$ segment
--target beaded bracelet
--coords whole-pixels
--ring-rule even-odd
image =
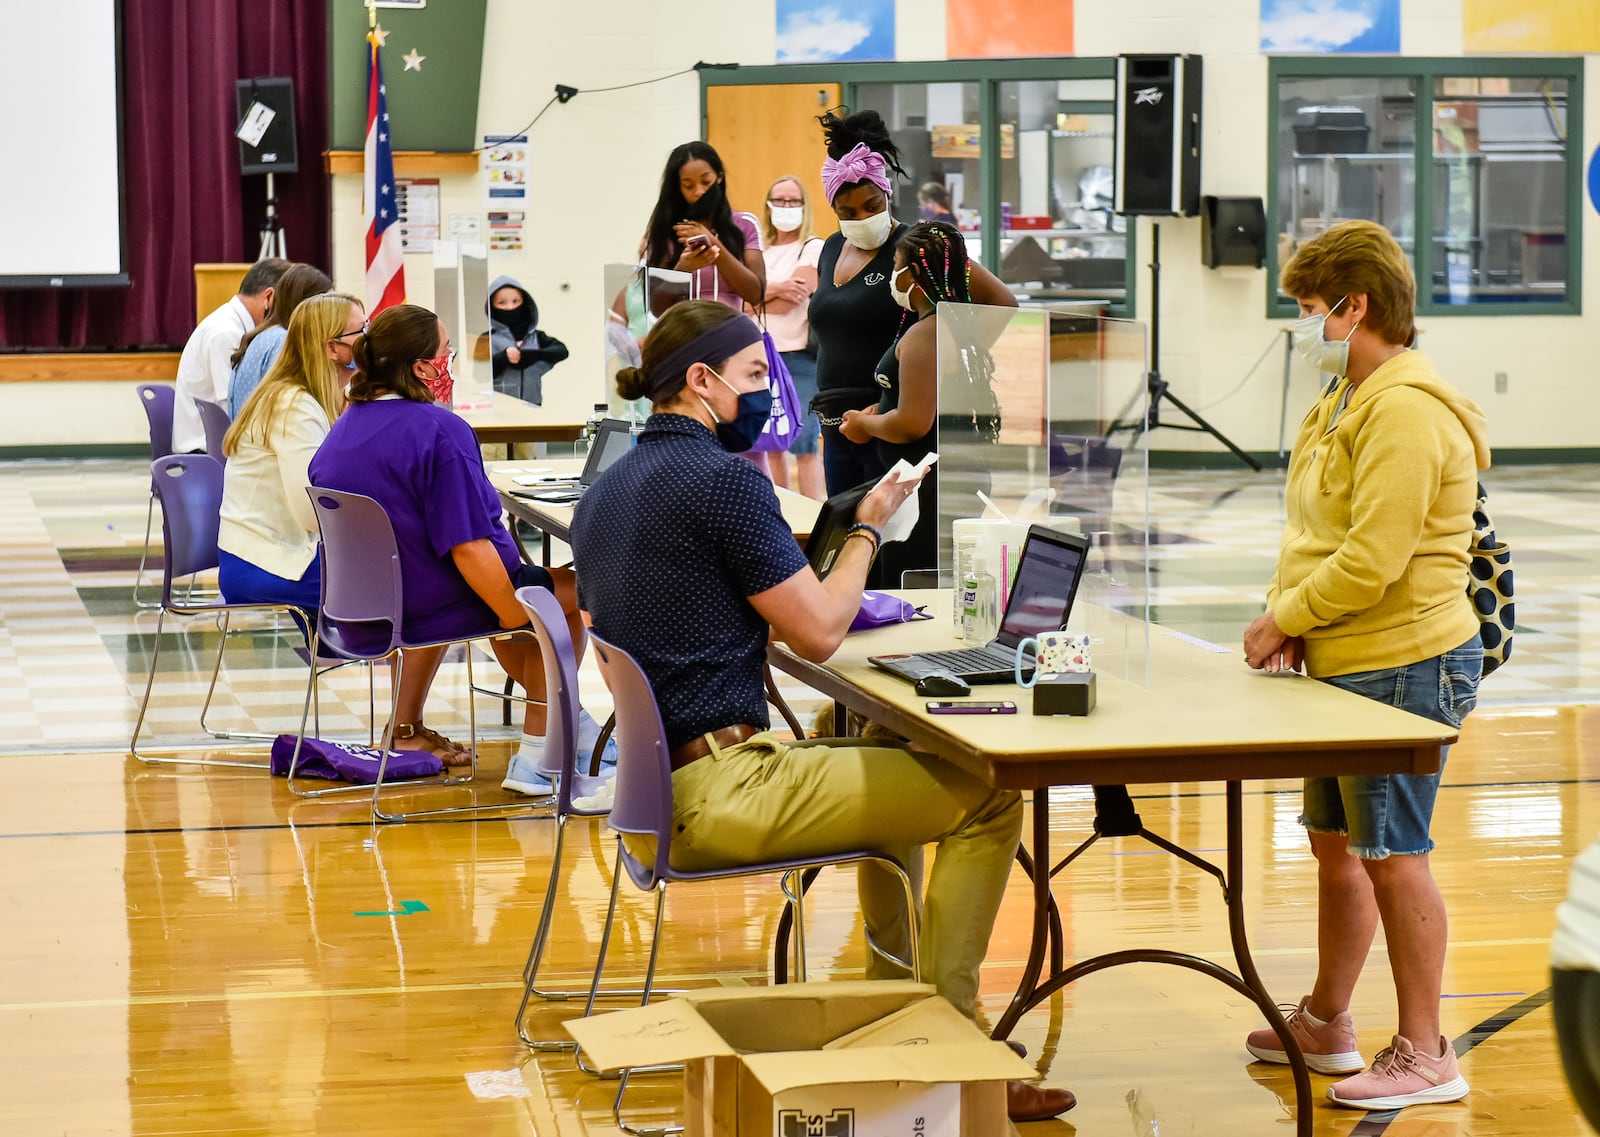
[[[879,529],[867,523],[857,522],[847,530],[847,537],[859,533],[869,534],[875,545],[880,547],[883,540],[883,534]]]

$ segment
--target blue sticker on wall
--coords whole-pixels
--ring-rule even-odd
[[[1590,161],[1587,180],[1589,196],[1592,204],[1596,210],[1600,212],[1600,147],[1597,147]]]

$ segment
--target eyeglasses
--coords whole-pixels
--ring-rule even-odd
[[[797,199],[768,199],[767,204],[773,208],[802,208],[805,204],[803,200]]]
[[[363,324],[363,327],[349,332],[342,333],[331,338],[338,341],[343,341],[354,336],[359,336],[367,334],[367,326]]]

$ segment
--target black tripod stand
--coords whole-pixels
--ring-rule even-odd
[[[1243,463],[1259,472],[1262,465],[1239,447],[1173,394],[1160,372],[1160,227],[1158,222],[1151,225],[1151,343],[1150,368],[1146,375],[1147,412],[1143,418],[1126,421],[1138,396],[1126,405],[1106,430],[1107,438],[1120,431],[1128,431],[1137,439],[1143,432],[1162,427],[1210,434]],[[1161,404],[1164,399],[1190,419],[1190,423],[1163,422],[1160,417]]]
[[[274,174],[268,171],[266,179],[265,219],[260,231],[260,244],[258,260],[264,260],[270,257],[286,258],[286,244],[285,233],[279,219]]]

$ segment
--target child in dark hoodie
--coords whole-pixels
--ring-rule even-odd
[[[568,349],[563,343],[537,329],[538,310],[531,296],[514,278],[503,276],[495,280],[490,290],[488,313],[490,320],[492,373],[495,390],[542,406],[542,377],[551,367],[568,357]]]

